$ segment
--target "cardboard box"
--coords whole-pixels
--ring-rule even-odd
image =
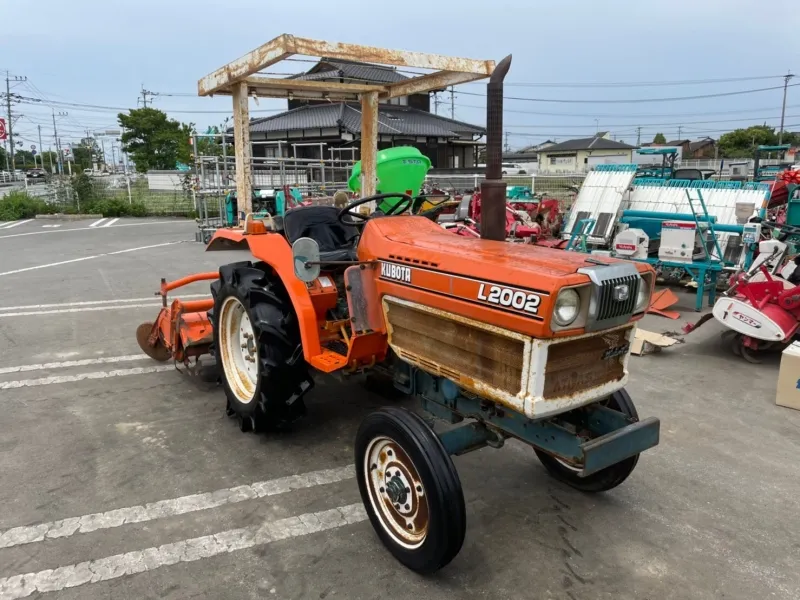
[[[660,334],[637,328],[634,339],[631,345],[631,354],[639,356],[659,352],[663,348],[671,346],[679,342],[676,339]]]
[[[800,343],[796,342],[786,348],[782,354],[778,379],[776,402],[777,405],[800,410]]]

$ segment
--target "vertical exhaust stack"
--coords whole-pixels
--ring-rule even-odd
[[[507,185],[502,179],[503,98],[504,79],[511,65],[512,56],[510,54],[497,64],[487,86],[487,164],[485,181],[481,185],[481,238],[501,241],[505,239],[506,214],[505,216],[506,192]]]

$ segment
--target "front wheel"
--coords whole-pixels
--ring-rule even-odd
[[[635,468],[639,458],[639,454],[634,455],[606,468],[585,477],[578,476],[580,469],[537,448],[534,448],[537,456],[550,475],[570,486],[581,491],[590,493],[607,491],[616,487],[625,481]],[[606,404],[608,408],[619,411],[634,421],[639,420],[637,411],[628,393],[623,389],[611,395]]]
[[[448,564],[459,552],[464,540],[466,528],[465,504],[459,477],[450,457],[437,436],[419,416],[404,409],[385,408],[369,414],[358,429],[355,445],[355,461],[358,484],[364,506],[377,535],[390,552],[404,565],[421,574],[433,573]]]

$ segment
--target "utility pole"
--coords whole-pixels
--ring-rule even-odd
[[[505,145],[504,143],[505,152],[510,152],[509,139],[510,132],[506,131],[505,134]]]
[[[677,134],[678,141],[680,141],[681,140],[682,126],[679,125],[678,127]]]
[[[783,97],[780,127],[778,142],[779,145],[782,144],[782,139],[784,127],[784,122],[786,105],[787,95],[787,91],[789,80],[795,76],[789,72],[784,78],[784,84]]]
[[[44,160],[43,151],[44,153],[41,134],[41,125],[37,125],[38,130],[39,144],[39,149],[41,161],[41,168],[44,169]]]
[[[57,157],[58,171],[60,175],[63,174],[63,164],[62,155],[59,138],[58,137],[56,121],[56,114],[53,108],[52,115],[53,117],[54,135],[56,146]],[[67,113],[63,112],[59,112],[59,116],[66,116]]]
[[[450,90],[451,110],[451,119],[455,119],[454,92],[454,86],[451,86]]]
[[[154,93],[145,89],[143,85],[142,84],[141,92],[142,100],[142,104],[144,108],[148,108],[148,96],[152,96],[151,97],[155,95]],[[151,102],[152,104],[152,99]]]
[[[636,144],[638,148],[641,144],[641,132],[642,128],[643,127],[639,126],[637,128],[637,140]]]
[[[438,115],[438,111],[439,105],[441,102],[436,91],[433,93],[434,97],[434,112],[437,116]]]

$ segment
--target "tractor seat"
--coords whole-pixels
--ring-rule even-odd
[[[303,237],[308,237],[316,241],[319,246],[321,261],[345,261],[356,260],[356,248],[359,232],[356,227],[342,224],[338,219],[339,209],[333,206],[305,206],[291,209],[285,213],[283,219],[284,233],[290,244]]]

